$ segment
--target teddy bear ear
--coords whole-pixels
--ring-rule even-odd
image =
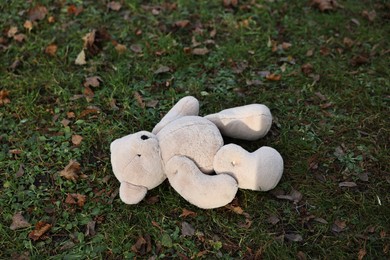
[[[169,112],[162,118],[160,122],[156,125],[152,131],[152,133],[156,135],[162,128],[171,122],[175,120],[184,116],[197,116],[199,113],[199,101],[194,97],[190,96],[186,96],[178,101],[175,106],[171,108]]]

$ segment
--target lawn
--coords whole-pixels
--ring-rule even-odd
[[[1,1],[0,7],[0,259],[96,259],[159,258],[332,259],[390,259],[390,119],[390,15],[390,4],[384,0],[339,0],[189,1],[52,1]],[[270,192],[239,191],[231,204],[217,209],[203,210],[190,205],[165,182],[149,192],[141,203],[130,206],[121,202],[118,195],[119,184],[111,170],[109,145],[114,139],[139,130],[150,130],[178,100],[188,94],[199,98],[201,115],[244,104],[263,103],[271,109],[274,119],[270,133],[261,140],[249,142],[232,140],[251,152],[264,145],[274,147],[282,154],[285,164],[284,176],[278,186]]]

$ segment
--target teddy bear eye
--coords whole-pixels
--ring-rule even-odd
[[[138,157],[141,157],[141,154],[137,154]]]
[[[146,140],[150,138],[149,137],[145,135],[142,135],[141,138],[142,140]]]

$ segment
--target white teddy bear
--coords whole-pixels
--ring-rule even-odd
[[[263,191],[267,191],[274,188],[281,178],[283,171],[283,160],[281,156],[275,149],[268,147],[262,147],[251,154],[240,146],[233,144],[224,145],[221,133],[226,136],[246,140],[255,140],[264,136],[270,129],[272,122],[272,117],[269,109],[265,105],[254,104],[227,109],[220,112],[202,117],[198,116],[199,110],[199,103],[196,98],[188,96],[181,99],[163,118],[154,128],[152,132],[142,131],[128,135],[116,140],[111,143],[111,160],[113,172],[120,183],[120,199],[127,204],[136,204],[144,198],[148,190],[155,188],[167,178],[172,187],[187,201],[201,208],[207,209],[220,207],[229,203],[234,199],[238,188]]]

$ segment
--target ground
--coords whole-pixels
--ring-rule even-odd
[[[47,258],[117,259],[132,258],[206,258],[291,259],[384,259],[390,257],[390,182],[389,151],[390,51],[388,43],[390,36],[390,4],[386,1],[325,0],[203,1],[66,1],[3,1],[0,5],[0,186],[0,249],[0,258],[35,259],[39,256]],[[231,205],[213,210],[202,210],[188,204],[166,182],[149,192],[145,200],[136,206],[124,205],[117,196],[119,184],[111,172],[109,145],[112,140],[132,132],[151,129],[178,99],[191,94],[200,100],[202,115],[243,104],[262,103],[270,107],[275,121],[269,134],[259,141],[238,143],[252,151],[265,144],[279,150],[285,161],[284,176],[275,190],[265,193],[240,190]]]

